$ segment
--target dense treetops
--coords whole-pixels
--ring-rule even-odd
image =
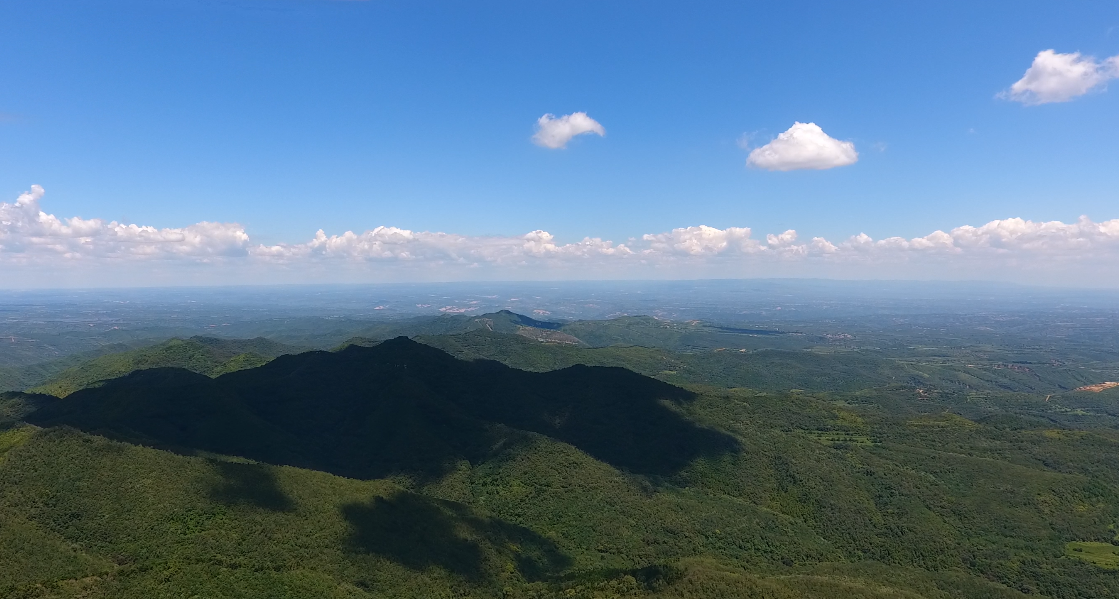
[[[196,336],[188,339],[172,339],[154,346],[101,356],[66,369],[35,387],[35,391],[63,397],[78,390],[139,370],[164,367],[175,367],[210,376],[258,366],[277,356],[298,351],[295,347],[260,338],[244,340],[235,340]]]
[[[1086,374],[1070,367],[977,368],[944,360],[924,361],[861,353],[704,348],[680,352],[625,343],[594,348],[522,334],[523,328],[574,333],[501,314],[502,322],[449,335],[428,335],[298,354],[255,340],[239,344],[189,339],[110,361],[124,376],[97,380],[62,397],[21,393],[0,394],[0,597],[403,597],[922,598],[1119,597],[1119,540],[1119,388],[1093,393],[1071,391]],[[262,364],[224,371],[221,364],[255,352]],[[637,322],[641,336],[661,330],[657,320]]]

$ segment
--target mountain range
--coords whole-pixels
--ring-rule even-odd
[[[467,331],[354,341],[332,351],[307,351],[266,340],[186,339],[97,357],[37,391],[0,394],[0,597],[276,596],[373,597],[949,598],[1108,597],[1119,595],[1119,461],[1119,390],[1075,391],[1091,375],[1059,364],[999,368],[840,352],[732,347],[736,335],[754,343],[758,333],[705,330],[720,346],[673,351],[695,325],[640,319],[574,327],[501,314],[471,319]],[[578,343],[535,335],[535,331],[560,331]],[[631,343],[664,334],[664,347]],[[628,331],[603,344],[616,327]]]

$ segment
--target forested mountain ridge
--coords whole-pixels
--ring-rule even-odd
[[[135,345],[120,343],[109,343],[94,350],[75,353],[59,358],[42,362],[16,366],[0,366],[0,392],[7,391],[20,391],[37,386],[65,371],[70,368],[82,365],[98,357],[110,354],[117,354],[136,349]]]
[[[35,386],[34,391],[63,397],[78,390],[139,370],[167,367],[175,367],[210,376],[216,376],[223,373],[258,366],[277,356],[302,351],[298,348],[263,338],[247,339],[223,339],[211,337],[196,336],[188,339],[174,338],[152,346],[103,355],[65,369],[44,382]]]
[[[492,447],[510,441],[508,429],[542,433],[572,444],[603,461],[634,472],[666,474],[678,469],[700,456],[733,449],[732,437],[695,426],[661,403],[690,402],[694,393],[618,368],[576,366],[544,373],[523,372],[495,362],[457,360],[442,351],[399,337],[370,348],[352,346],[337,352],[309,352],[281,357],[263,366],[211,378],[181,369],[162,368],[139,371],[41,407],[27,419],[40,426],[69,425],[139,443],[244,456],[274,463],[297,465],[358,478],[378,478],[395,474],[437,476],[460,459],[476,463],[485,459]]]
[[[548,343],[479,328],[460,335],[391,339],[372,346],[284,355],[259,366],[211,376],[180,368],[148,368],[58,397],[13,393],[0,395],[0,597],[278,596],[389,597],[763,598],[1101,598],[1119,595],[1115,525],[1119,524],[1119,390],[1032,394],[1027,384],[1062,387],[1067,371],[997,369],[982,393],[918,393],[911,381],[894,385],[888,361],[876,356],[776,350],[675,352],[636,346],[588,348]],[[1023,384],[1020,390],[999,392],[1002,384]]]

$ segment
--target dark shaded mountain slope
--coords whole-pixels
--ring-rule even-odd
[[[735,443],[731,436],[695,425],[678,414],[671,405],[693,399],[691,392],[618,368],[576,366],[545,373],[519,371],[495,362],[458,360],[439,350],[399,337],[371,348],[352,346],[338,352],[311,352],[280,357],[263,366],[210,378],[181,369],[161,368],[135,372],[41,407],[27,419],[41,426],[67,425],[119,439],[179,450],[201,450],[317,469],[356,478],[376,478],[399,472],[429,477],[440,476],[460,460],[479,462],[507,443],[516,443],[527,430],[565,441],[618,468],[653,475],[671,475],[698,457],[734,451]]]

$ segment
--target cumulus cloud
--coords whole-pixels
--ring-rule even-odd
[[[863,232],[838,245],[836,251],[882,258],[926,256],[938,256],[968,260],[988,260],[991,264],[1004,263],[1004,259],[1062,262],[1070,264],[1077,261],[1109,264],[1119,258],[1119,218],[1097,223],[1083,216],[1075,223],[1064,223],[1060,221],[1037,222],[1018,218],[995,220],[977,227],[968,225],[957,227],[947,232],[937,230],[925,236],[910,239],[891,237],[875,241]]]
[[[677,254],[691,256],[717,255],[729,252],[734,253],[751,253],[760,249],[759,243],[751,238],[751,229],[730,227],[722,229],[701,225],[690,227],[673,229],[671,232],[658,234],[645,234],[642,239],[650,244],[644,254]]]
[[[1031,105],[1068,101],[1085,94],[1097,88],[1103,89],[1108,80],[1119,77],[1119,55],[1098,62],[1094,57],[1084,57],[1079,53],[1058,53],[1050,49],[1039,52],[1023,77],[998,95],[1003,98]]]
[[[553,149],[563,149],[569,141],[576,136],[591,133],[601,136],[605,136],[605,130],[603,126],[583,112],[576,112],[571,114],[558,117],[552,114],[545,114],[537,120],[537,130],[533,137],[533,142],[540,146]]]
[[[790,229],[778,235],[772,234],[768,234],[766,238],[768,246],[772,248],[791,246],[797,239],[797,234],[795,230]]]
[[[352,262],[386,262],[473,266],[484,264],[511,265],[523,263],[527,260],[624,255],[633,252],[624,244],[616,244],[596,238],[586,238],[581,241],[565,244],[556,244],[552,234],[539,230],[520,236],[505,237],[495,236],[481,236],[473,237],[437,232],[419,232],[393,227],[379,227],[359,234],[349,231],[339,235],[328,236],[320,229],[310,241],[300,244],[261,245],[249,250],[254,257],[280,262],[290,262],[304,259],[317,260],[344,260]]]
[[[821,170],[854,164],[858,159],[858,154],[853,143],[849,141],[841,141],[828,136],[817,124],[795,122],[793,126],[769,143],[750,152],[747,161],[748,165],[772,171],[785,171],[811,169]]]
[[[913,238],[891,237],[877,240],[863,233],[836,242],[818,236],[804,242],[793,228],[756,237],[749,227],[688,226],[646,235],[620,243],[593,237],[565,243],[544,229],[512,236],[472,236],[389,227],[330,235],[321,230],[306,242],[269,245],[254,244],[241,226],[231,223],[199,223],[179,228],[158,228],[76,217],[61,218],[40,209],[45,190],[36,185],[11,203],[0,203],[0,269],[8,286],[21,284],[20,278],[45,273],[55,285],[115,268],[132,276],[131,283],[153,284],[148,274],[160,268],[170,282],[181,283],[184,268],[200,274],[192,282],[267,282],[319,280],[332,282],[407,279],[409,273],[426,273],[429,280],[476,278],[603,278],[727,276],[825,276],[957,278],[971,276],[1037,282],[1037,268],[1049,268],[1050,277],[1076,278],[1088,283],[1112,280],[1119,284],[1119,219],[1096,222],[1084,216],[1074,223],[1009,218],[976,226],[966,225]]]
[[[98,258],[127,259],[188,257],[201,258],[246,255],[249,237],[238,224],[202,222],[182,228],[159,228],[77,217],[61,219],[40,209],[40,201],[45,192],[41,186],[33,185],[31,190],[20,195],[14,204],[0,203],[0,254],[9,261],[30,261],[46,257],[73,260],[86,260]]]

